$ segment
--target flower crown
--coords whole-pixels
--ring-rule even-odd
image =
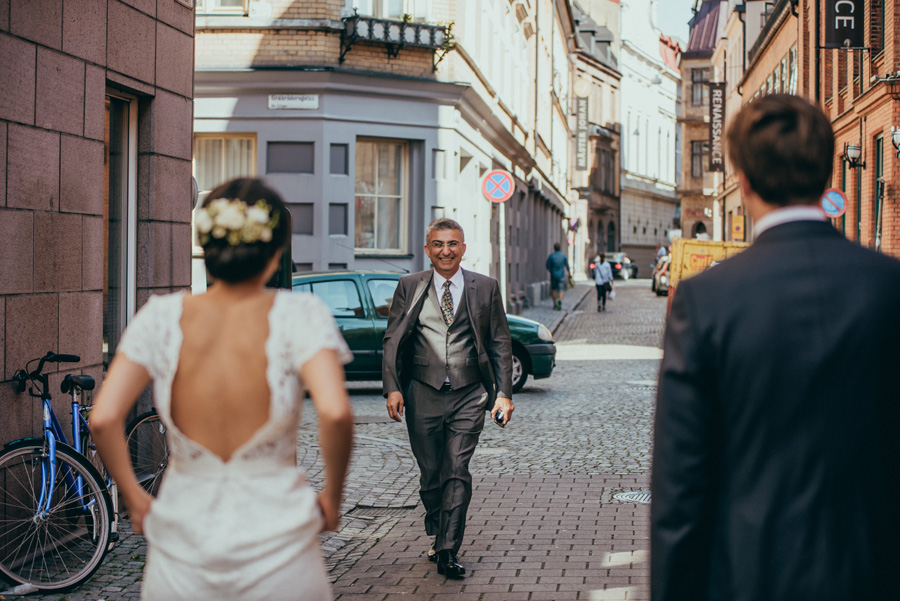
[[[214,239],[225,239],[230,246],[260,242],[271,242],[273,235],[273,231],[279,220],[279,214],[272,211],[272,207],[262,199],[258,200],[251,206],[239,199],[217,198],[196,211],[195,221],[200,245],[204,246]]]

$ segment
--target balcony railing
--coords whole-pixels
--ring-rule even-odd
[[[389,59],[395,58],[403,47],[414,47],[431,49],[435,51],[434,69],[452,47],[453,43],[451,28],[447,26],[377,18],[355,14],[343,19],[344,27],[341,37],[341,47],[340,62],[344,62],[346,55],[355,43],[360,41],[384,45]]]

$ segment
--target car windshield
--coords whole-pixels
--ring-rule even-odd
[[[375,309],[376,315],[381,318],[386,318],[389,316],[390,308],[394,293],[399,281],[398,279],[373,279],[367,280],[367,285],[371,294]]]

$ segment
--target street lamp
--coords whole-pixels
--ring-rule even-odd
[[[857,144],[851,144],[845,143],[844,148],[843,158],[849,163],[849,167],[852,169],[859,167],[865,168],[865,162],[859,162],[861,155],[861,146]]]
[[[894,147],[897,151],[897,157],[900,158],[900,127],[892,126],[891,131],[891,142]]]

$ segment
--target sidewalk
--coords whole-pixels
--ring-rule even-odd
[[[434,565],[424,557],[432,541],[424,534],[423,511],[420,506],[401,521],[334,583],[334,594],[339,601],[457,600],[462,601],[562,601],[584,599],[593,601],[649,599],[648,575],[649,545],[649,505],[617,502],[612,495],[623,490],[648,489],[648,475],[521,475],[476,477],[460,560],[467,569],[467,578],[454,581],[438,574]]]
[[[566,291],[562,304],[562,310],[556,312],[553,308],[553,300],[549,297],[536,306],[525,309],[519,316],[539,322],[545,325],[555,334],[558,327],[569,313],[575,309],[589,293],[595,292],[595,286],[591,281],[577,282],[575,287]]]

